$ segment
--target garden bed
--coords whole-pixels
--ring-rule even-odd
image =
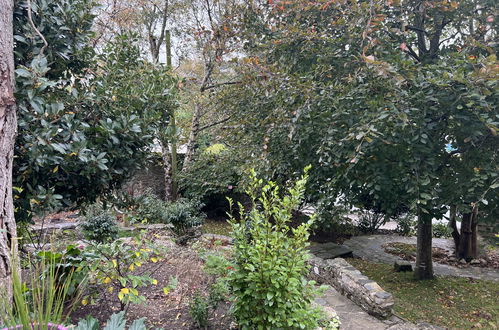
[[[451,265],[460,268],[467,268],[471,266],[486,268],[499,269],[499,255],[497,251],[491,250],[485,251],[482,257],[469,263],[456,259],[453,252],[439,247],[432,247],[432,253],[433,261],[439,263]],[[416,260],[416,244],[411,244],[400,242],[392,242],[382,245],[385,252],[398,256],[403,259],[412,262]]]

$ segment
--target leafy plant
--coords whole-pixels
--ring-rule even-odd
[[[434,223],[432,228],[433,232],[433,236],[437,238],[447,238],[452,237],[452,230],[448,225],[448,224],[440,222],[436,222],[438,223]]]
[[[103,212],[99,214],[91,214],[86,217],[84,223],[83,221],[80,225],[86,238],[101,243],[114,240],[118,237],[119,230],[114,217],[108,212]]]
[[[208,325],[209,304],[206,298],[205,298],[197,291],[189,304],[189,313],[196,323],[200,328],[206,328]]]
[[[77,247],[74,243],[66,246],[65,250],[61,252],[46,250],[38,252],[37,256],[42,263],[52,264],[58,274],[57,283],[58,288],[63,283],[69,279],[70,282],[67,294],[71,296],[78,293],[77,290],[81,289],[82,284],[86,282],[88,276],[86,267],[87,263],[87,259],[93,256],[83,251],[83,247]],[[50,268],[45,270],[42,276],[50,275]]]
[[[121,239],[110,243],[92,245],[88,247],[89,251],[94,255],[94,260],[89,261],[88,266],[91,272],[94,276],[93,280],[98,284],[103,284],[106,288],[107,293],[115,294],[120,302],[121,310],[124,310],[129,303],[143,303],[147,299],[137,289],[150,284],[156,285],[158,281],[139,269],[146,262],[156,263],[162,260],[161,256],[164,252],[164,250],[147,241],[143,232],[140,236],[136,237],[129,243]]]
[[[151,194],[147,194],[134,198],[134,203],[130,203],[128,208],[132,214],[130,218],[134,222],[143,222],[172,224],[176,233],[181,234],[185,233],[189,229],[200,225],[204,222],[205,216],[201,211],[203,205],[199,200],[179,199],[173,202],[165,202]]]
[[[302,203],[309,167],[307,167],[303,176],[288,190],[286,195],[281,196],[278,186],[273,181],[263,186],[263,180],[257,179],[254,170],[250,175],[251,183],[247,191],[253,202],[253,208],[246,215],[241,204],[240,220],[230,219],[235,240],[234,253],[234,271],[230,273],[229,282],[231,291],[234,296],[233,312],[238,324],[242,329],[295,328],[313,329],[317,327],[321,312],[319,308],[310,306],[317,292],[314,281],[306,281],[308,269],[306,248],[308,244],[309,230],[314,218],[294,229],[289,228],[288,224],[292,217],[292,211]]]
[[[383,225],[387,222],[387,218],[385,214],[367,211],[359,212],[359,218],[358,227],[362,232],[367,233],[373,233],[377,230]]]
[[[57,324],[62,324],[66,321],[67,317],[80,298],[79,294],[74,295],[70,298],[70,292],[80,292],[74,289],[73,277],[75,273],[73,269],[65,273],[56,260],[56,258],[40,258],[30,263],[27,272],[27,281],[22,281],[19,271],[19,266],[12,267],[12,281],[13,299],[14,303],[12,306],[10,297],[7,297],[7,292],[0,288],[0,325],[17,328],[19,324],[25,329],[31,329],[35,324],[43,328],[47,329],[47,327],[61,329]],[[14,265],[18,263],[17,258],[13,258]]]
[[[112,314],[106,324],[102,329],[107,330],[125,330],[126,322],[124,310],[120,312]],[[98,320],[94,318],[89,314],[85,319],[81,319],[78,323],[78,325],[73,329],[78,330],[97,330],[101,329],[100,325]],[[146,330],[147,328],[145,324],[145,317],[140,319],[134,320],[132,324],[127,328],[130,330]]]
[[[396,220],[397,222],[396,232],[404,236],[413,236],[415,233],[416,221],[413,215],[410,213],[400,217]]]

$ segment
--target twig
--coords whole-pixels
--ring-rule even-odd
[[[32,19],[32,11],[31,0],[27,0],[28,19],[32,27],[35,31],[40,37],[44,43],[44,45],[41,49],[39,55],[43,56],[44,50],[48,47],[48,43],[43,35],[35,25]]]

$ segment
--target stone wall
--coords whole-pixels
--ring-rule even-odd
[[[394,300],[392,295],[384,290],[375,282],[368,278],[342,258],[330,259],[325,260],[317,257],[312,257],[308,260],[311,266],[310,278],[322,284],[331,285],[365,310],[372,315],[381,318],[389,318],[393,313]]]

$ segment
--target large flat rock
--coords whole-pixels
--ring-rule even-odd
[[[352,250],[346,246],[340,245],[330,242],[329,243],[317,244],[313,245],[309,247],[309,251],[316,256],[323,259],[332,259],[340,257],[343,258],[353,257]]]

